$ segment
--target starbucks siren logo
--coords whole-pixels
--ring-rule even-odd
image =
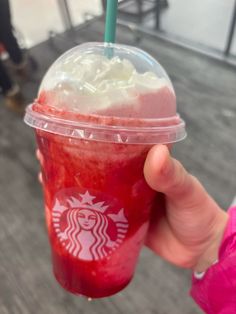
[[[106,213],[109,209],[109,205],[105,205],[104,202],[94,202],[95,197],[91,195],[87,191],[83,194],[79,194],[67,197],[67,205],[62,205],[56,197],[54,206],[52,210],[52,220],[55,231],[60,241],[67,251],[73,256],[83,260],[99,260],[111,254],[123,241],[127,232],[128,226],[128,222],[124,214],[124,209],[120,209],[117,214]],[[113,236],[110,235],[112,231]]]

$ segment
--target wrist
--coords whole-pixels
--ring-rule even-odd
[[[199,258],[193,269],[195,271],[193,272],[201,273],[205,272],[209,267],[218,261],[218,258],[219,250],[222,240],[224,233],[228,220],[228,214],[221,210],[216,220],[212,234],[209,240],[209,244],[208,244]]]

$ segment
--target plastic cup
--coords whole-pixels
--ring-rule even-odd
[[[48,233],[51,246],[53,270],[56,278],[63,288],[73,293],[93,298],[105,297],[116,293],[125,287],[132,278],[141,248],[144,242],[150,219],[150,212],[156,193],[144,182],[143,167],[147,153],[153,144],[160,143],[168,145],[181,140],[185,137],[185,124],[176,113],[176,99],[172,85],[165,71],[156,60],[142,50],[132,47],[114,44],[106,45],[102,43],[87,43],[71,49],[54,62],[43,79],[38,96],[34,103],[27,108],[25,122],[34,128],[38,145],[42,158],[43,185]],[[108,48],[114,57],[106,57]]]

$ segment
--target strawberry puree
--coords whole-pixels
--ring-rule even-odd
[[[46,218],[51,246],[54,272],[56,278],[65,289],[73,293],[95,298],[109,296],[119,291],[129,283],[133,275],[140,250],[142,246],[148,226],[151,207],[156,193],[148,187],[143,175],[143,167],[150,145],[130,145],[118,143],[109,143],[93,141],[54,134],[37,129],[36,133],[38,146],[44,159],[44,165],[42,169],[46,211]],[[121,106],[114,106],[114,109],[106,112],[98,112],[93,115],[83,115],[65,110],[62,103],[60,110],[49,105],[55,93],[51,92],[42,92],[33,106],[34,111],[65,120],[82,121],[100,125],[117,125],[128,126],[151,125],[152,119],[146,119],[125,118],[121,115],[117,116],[119,112],[127,116],[132,106],[122,112]],[[156,92],[149,95],[140,95],[138,107],[143,116],[149,116],[153,106],[161,103],[158,114],[163,117],[171,116],[175,114],[175,95],[165,87]],[[103,204],[106,208],[97,209],[93,206],[97,204]],[[87,195],[88,202],[83,203],[83,195]],[[162,127],[169,122],[164,120]],[[101,238],[105,238],[102,243]]]
[[[37,130],[37,142],[44,159],[43,176],[43,186],[45,198],[47,225],[51,244],[54,272],[57,279],[63,287],[73,293],[95,298],[108,296],[117,292],[127,285],[133,276],[135,265],[147,230],[150,210],[155,194],[147,185],[143,176],[143,166],[149,146],[106,143],[76,139],[60,136]],[[81,258],[78,253],[75,257],[66,248],[70,240],[61,241],[54,226],[53,215],[53,209],[57,200],[60,205],[66,208],[65,212],[57,221],[61,233],[67,228],[66,211],[87,208],[86,204],[71,209],[68,200],[73,197],[81,200],[80,194],[84,195],[87,192],[94,197],[94,203],[102,202],[108,207],[104,214],[107,218],[108,224],[107,228],[108,240],[117,244],[112,247],[104,245],[105,254],[100,254],[99,259],[89,256],[87,260]],[[122,208],[125,222],[122,226],[122,221],[117,225],[108,214],[118,214]],[[119,235],[118,226],[126,230]],[[115,243],[119,238],[121,243]],[[88,245],[85,240],[82,245]],[[76,216],[77,222],[81,219]],[[89,210],[93,214],[95,210]]]

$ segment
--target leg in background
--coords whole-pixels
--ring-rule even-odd
[[[1,0],[0,3],[0,42],[3,44],[11,59],[15,64],[21,64],[23,61],[23,56],[21,50],[13,33],[13,31],[11,23],[11,18],[9,2],[8,0]]]

